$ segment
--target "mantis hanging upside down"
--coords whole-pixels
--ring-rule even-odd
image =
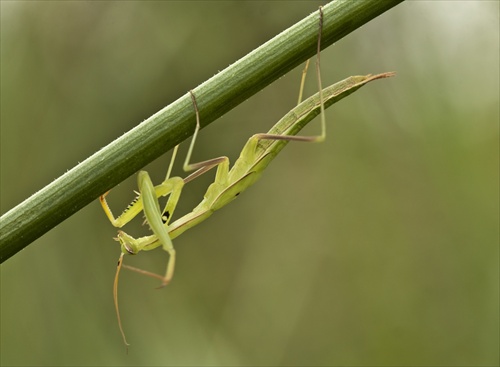
[[[228,204],[242,192],[255,183],[269,164],[289,141],[320,142],[324,140],[326,127],[324,109],[354,92],[370,81],[393,76],[390,72],[376,75],[352,76],[326,88],[322,89],[320,74],[320,47],[323,15],[320,7],[316,70],[319,92],[302,102],[301,98],[306,68],[303,74],[299,97],[299,104],[289,112],[266,133],[255,134],[248,141],[231,169],[228,157],[220,157],[191,165],[189,162],[200,126],[198,108],[194,93],[190,91],[196,116],[196,128],[184,164],[184,171],[196,171],[185,178],[170,176],[177,149],[175,148],[165,180],[161,184],[154,186],[147,172],[141,170],[138,175],[139,194],[118,218],[114,217],[105,199],[107,193],[100,197],[100,201],[107,216],[113,225],[120,228],[142,211],[153,233],[146,237],[135,238],[120,230],[116,239],[121,244],[121,251],[114,283],[114,300],[119,326],[124,342],[128,345],[121,325],[117,297],[118,278],[125,253],[134,255],[142,251],[148,251],[161,246],[169,255],[166,272],[164,276],[125,265],[123,267],[161,280],[161,287],[167,285],[173,277],[175,264],[175,251],[172,240],[209,217],[212,213]],[[170,223],[184,184],[215,167],[217,168],[214,182],[209,186],[202,201],[189,213]],[[297,136],[296,134],[318,114],[321,114],[321,134],[317,136]],[[168,200],[163,211],[160,210],[158,198],[168,196]]]

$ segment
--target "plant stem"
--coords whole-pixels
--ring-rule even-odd
[[[194,132],[195,116],[190,97],[187,93],[99,151],[0,217],[0,263],[9,258],[49,230],[146,165],[190,136]],[[193,90],[196,96],[202,125],[205,126],[218,118],[315,54],[318,34],[318,12],[316,11],[225,69]],[[361,1],[339,0],[323,6],[324,18],[322,36],[322,48],[327,47],[374,18],[398,4],[404,0],[367,0]]]

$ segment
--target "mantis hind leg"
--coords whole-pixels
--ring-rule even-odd
[[[325,140],[326,136],[326,121],[323,100],[323,91],[321,79],[320,64],[321,40],[323,25],[323,11],[321,5],[319,8],[319,27],[317,44],[316,67],[317,81],[319,90],[320,104],[321,134],[316,136],[308,136],[286,135],[268,134],[264,133],[253,135],[258,139],[283,140],[291,141],[314,142],[321,142]],[[307,60],[302,73],[298,99],[298,104],[302,103],[302,99],[306,76],[310,60]]]
[[[217,178],[222,180],[218,182],[223,182],[228,178],[229,169],[224,167],[229,167],[229,162],[227,157],[223,156],[196,163],[190,163],[190,161],[194,146],[200,127],[200,122],[199,113],[195,96],[193,91],[189,91],[191,96],[196,115],[196,126],[183,167],[185,171],[197,170],[183,180],[186,183],[205,173],[216,166],[218,166]],[[323,90],[321,81],[320,66],[321,38],[323,26],[323,11],[321,5],[319,8],[319,25],[317,46],[316,69],[320,100],[321,128],[321,134],[316,136],[305,136],[287,135],[267,134],[263,133],[254,135],[255,139],[287,140],[290,141],[316,142],[323,142],[326,136],[326,123],[323,100]],[[303,70],[302,74],[298,100],[298,105],[302,100],[302,98],[306,75],[309,64],[309,59]]]

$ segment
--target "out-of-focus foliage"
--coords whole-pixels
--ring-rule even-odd
[[[1,365],[493,365],[498,363],[498,198],[499,46],[498,2],[409,2],[401,4],[322,53],[323,85],[327,85],[350,75],[397,70],[398,77],[369,85],[328,111],[328,138],[324,144],[289,144],[257,185],[207,221],[176,239],[178,265],[172,285],[158,292],[155,281],[124,271],[120,284],[120,301],[125,331],[132,345],[127,356],[116,325],[111,289],[119,247],[112,239],[115,232],[96,201],[3,264],[1,271]],[[317,2],[1,2],[1,208],[2,214],[125,131],[317,8]],[[300,70],[295,70],[201,132],[194,158],[201,160],[223,154],[234,160],[250,134],[267,131],[296,101]],[[188,211],[200,200],[213,175],[207,175],[185,187],[178,215]],[[162,273],[167,255],[158,250],[124,259],[130,264]],[[111,204],[117,214],[134,197],[135,176],[111,192]],[[156,183],[162,180],[170,159],[167,155],[147,167]],[[139,235],[149,233],[138,218],[126,231]],[[316,92],[314,77],[309,75],[307,93]],[[179,163],[175,172],[183,176]]]

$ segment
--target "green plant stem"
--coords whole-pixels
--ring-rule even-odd
[[[153,160],[190,136],[194,131],[195,117],[190,97],[187,93],[99,151],[0,217],[0,262],[5,261],[30,243]],[[222,71],[193,90],[196,96],[202,125],[205,126],[218,118],[315,54],[318,34],[318,12],[316,11]],[[327,47],[374,18],[398,4],[404,0],[367,0],[361,1],[339,0],[325,5],[323,9],[324,17],[322,37],[322,48]]]

